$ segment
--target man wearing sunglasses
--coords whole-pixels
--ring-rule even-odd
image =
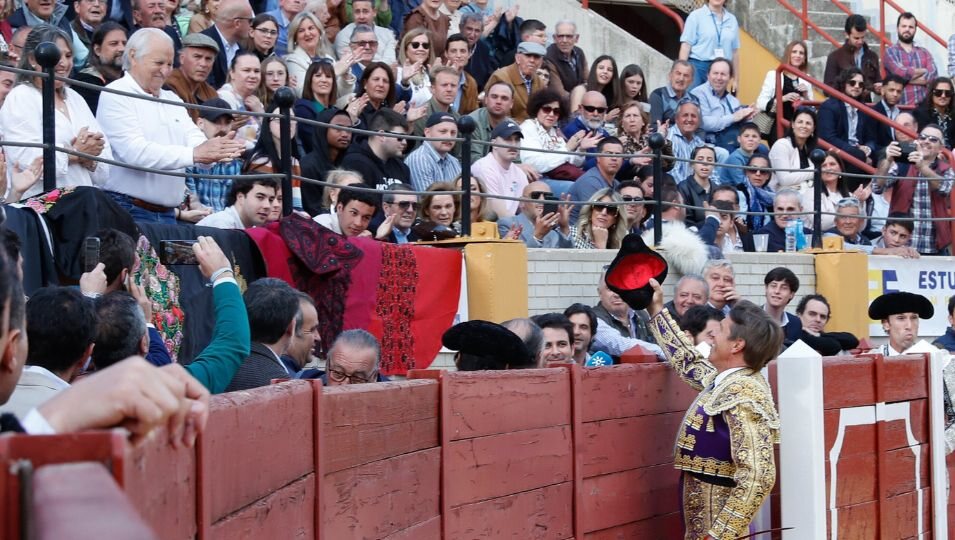
[[[595,134],[601,139],[610,135],[603,127],[608,109],[608,105],[604,95],[596,91],[589,91],[584,94],[574,119],[562,129],[565,139],[570,140],[575,137],[579,140],[585,136]],[[597,165],[594,157],[588,156],[585,160],[582,168],[587,171]],[[592,153],[597,149],[591,148],[587,153]]]
[[[894,212],[910,213],[916,220],[912,238],[912,245],[920,254],[927,255],[944,254],[950,250],[951,236],[950,228],[943,223],[938,226],[927,218],[947,217],[946,200],[952,188],[955,175],[946,162],[938,159],[940,151],[946,144],[942,130],[936,124],[930,124],[922,128],[914,150],[908,154],[908,163],[901,161],[902,149],[895,141],[886,148],[886,157],[877,169],[876,175],[887,175],[893,178],[878,178],[874,181],[873,192],[880,193],[889,188],[893,188],[889,211]],[[898,180],[907,177],[917,177],[917,180]]]
[[[871,155],[876,143],[872,140],[877,134],[876,122],[855,106],[831,96],[821,104],[818,115],[818,124],[816,132],[819,137],[840,150],[863,162],[871,162]],[[860,102],[867,101],[868,97],[865,93],[865,80],[862,72],[859,68],[853,67],[844,71],[840,76],[836,88],[851,98]],[[849,192],[854,191],[862,181],[851,177],[846,179]],[[855,173],[862,173],[862,171],[847,161],[846,172]]]
[[[371,61],[380,61],[390,65],[396,63],[396,40],[394,32],[389,28],[376,25],[377,13],[374,0],[352,0],[351,5],[353,16],[353,21],[340,30],[335,39],[335,49],[339,58],[345,57],[350,50],[354,31],[357,25],[366,25],[373,29],[378,45]],[[389,2],[385,1],[380,5],[387,7]]]
[[[398,191],[413,191],[412,187],[406,184],[391,184],[384,194],[382,208],[385,218],[377,230],[376,237],[379,240],[397,244],[403,244],[419,240],[418,236],[412,229],[416,219],[419,206],[419,201],[417,195],[394,193]]]
[[[229,69],[235,56],[241,49],[240,42],[248,39],[251,29],[251,23],[254,13],[248,0],[222,0],[216,12],[214,24],[201,33],[214,40],[218,46],[219,50],[207,80],[214,87],[218,89],[226,83]]]
[[[519,238],[530,248],[571,248],[569,220],[569,207],[565,205],[557,206],[550,187],[545,182],[538,181],[528,184],[524,189],[520,197],[541,200],[539,203],[519,202],[519,213],[513,217],[501,217],[498,221],[498,227],[501,238],[505,238],[511,230],[516,228],[519,232]],[[557,211],[549,211],[545,201],[551,201]]]

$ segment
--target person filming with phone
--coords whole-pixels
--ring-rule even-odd
[[[571,248],[569,217],[570,205],[559,205],[550,188],[545,182],[538,181],[527,184],[520,197],[539,200],[542,202],[520,202],[518,206],[519,213],[513,217],[503,217],[498,220],[498,227],[501,238],[506,238],[510,231],[517,229],[519,233],[518,237],[530,248]]]

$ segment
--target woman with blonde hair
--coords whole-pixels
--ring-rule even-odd
[[[327,37],[323,26],[318,17],[308,11],[303,11],[294,17],[289,25],[288,32],[288,44],[289,54],[285,57],[290,77],[294,80],[296,94],[300,97],[305,81],[305,74],[314,59],[322,57],[335,59],[334,50]]]
[[[593,195],[587,204],[582,207],[575,227],[571,229],[571,240],[575,249],[618,249],[629,229],[625,213],[621,211],[622,206],[606,204],[614,202],[619,203],[624,202],[621,196],[610,188],[604,188]]]
[[[432,33],[424,27],[418,27],[407,31],[400,42],[398,53],[398,65],[396,77],[402,89],[411,91],[412,96],[408,107],[417,107],[427,104],[432,97],[430,77],[429,73],[435,62],[435,53],[433,45]]]

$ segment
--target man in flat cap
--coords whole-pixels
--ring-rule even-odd
[[[918,336],[919,324],[919,319],[930,319],[934,314],[934,308],[930,301],[924,296],[917,294],[905,292],[890,292],[882,295],[872,302],[868,310],[868,314],[871,319],[880,320],[884,330],[888,334],[889,342],[871,351],[886,356],[897,356],[902,354],[914,344]]]

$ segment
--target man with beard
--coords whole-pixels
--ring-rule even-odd
[[[583,95],[576,117],[561,130],[567,140],[580,132],[587,134],[595,133],[602,139],[610,134],[603,128],[608,106],[605,96],[598,91],[588,91]],[[582,168],[587,171],[597,165],[594,157],[588,156],[585,160]],[[594,153],[597,148],[591,148],[587,153]]]
[[[123,26],[114,21],[107,21],[99,26],[93,34],[91,40],[92,53],[89,58],[88,66],[80,71],[76,76],[76,80],[99,86],[104,86],[122,77],[122,61],[127,39],[127,31]],[[72,88],[85,99],[94,115],[97,110],[100,95],[100,91],[77,86]]]
[[[846,41],[843,46],[830,53],[827,59],[823,82],[830,87],[838,88],[837,79],[847,68],[856,67],[863,72],[866,91],[881,92],[880,72],[879,59],[877,54],[869,49],[865,41],[867,30],[867,23],[864,17],[856,13],[847,17],[845,24]]]
[[[327,172],[340,166],[352,138],[351,132],[323,126],[314,127],[313,150],[304,156],[301,161],[302,176],[306,178],[321,180],[325,179]],[[323,211],[322,203],[324,190],[323,186],[303,181],[301,188],[303,209],[314,217]],[[317,119],[320,123],[346,127],[351,127],[352,123],[348,113],[341,109],[332,108],[321,112]]]
[[[931,53],[923,47],[914,45],[914,40],[917,30],[917,19],[911,12],[905,12],[898,17],[897,24],[898,42],[884,50],[883,61],[887,73],[895,74],[907,81],[901,99],[901,105],[918,105],[927,95],[927,85],[939,75]]]
[[[102,22],[106,14],[106,4],[100,0],[77,0],[74,4],[76,12],[76,16],[71,25],[75,34],[88,49],[92,49],[91,39],[92,35]]]
[[[174,92],[186,103],[193,104],[199,104],[218,97],[217,90],[206,81],[220,48],[212,38],[200,33],[192,33],[183,38],[183,47],[179,52],[179,67],[172,71],[166,81],[165,88]],[[190,116],[195,122],[199,117],[199,110],[189,109]]]
[[[131,0],[132,14],[134,25],[133,32],[143,28],[155,28],[160,30],[167,34],[173,41],[173,46],[175,63],[174,67],[178,67],[178,58],[176,55],[182,47],[182,42],[178,31],[174,28],[166,23],[165,1],[161,0]]]

